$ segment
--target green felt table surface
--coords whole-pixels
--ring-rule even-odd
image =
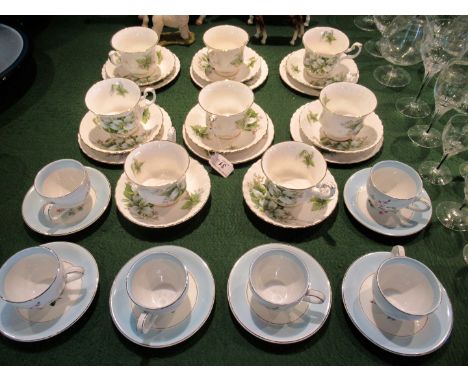
[[[346,166],[329,165],[338,185],[340,194],[337,209],[326,221],[314,227],[301,230],[286,230],[274,227],[257,218],[245,204],[241,189],[242,180],[251,163],[236,166],[234,173],[225,180],[204,164],[209,172],[212,186],[209,201],[197,216],[182,225],[166,229],[145,229],[129,222],[119,213],[113,198],[107,211],[96,223],[79,233],[57,239],[75,242],[91,252],[99,265],[100,281],[95,300],[86,314],[72,327],[56,337],[34,344],[17,343],[0,336],[0,365],[387,365],[391,364],[440,365],[462,365],[468,363],[468,266],[463,262],[462,251],[467,239],[464,234],[452,232],[442,226],[434,215],[426,230],[410,237],[392,238],[379,235],[361,226],[347,211],[342,194],[346,180],[355,172],[384,159],[395,159],[416,167],[424,160],[441,158],[441,149],[428,150],[412,146],[406,135],[407,128],[415,122],[400,115],[393,104],[398,97],[415,94],[423,75],[422,63],[408,68],[412,78],[410,85],[398,90],[382,87],[372,76],[373,69],[386,61],[372,57],[364,51],[356,60],[360,73],[359,83],[371,88],[378,97],[377,113],[383,121],[385,142],[382,151],[368,162]],[[104,172],[114,189],[123,167],[107,166],[91,160],[81,152],[77,142],[77,130],[86,109],[84,95],[91,85],[101,79],[101,68],[107,58],[111,36],[121,28],[140,23],[137,18],[120,16],[80,17],[28,18],[28,22],[36,25],[31,34],[36,74],[30,88],[0,113],[0,169],[2,189],[0,200],[0,264],[22,248],[58,240],[34,233],[22,222],[21,209],[23,197],[32,184],[37,171],[46,164],[60,158],[73,158]],[[404,244],[408,255],[425,263],[434,271],[446,289],[453,305],[454,325],[450,339],[441,349],[427,356],[410,358],[393,355],[377,347],[364,338],[348,318],[341,299],[341,283],[346,270],[354,260],[369,252],[388,251],[395,244]],[[139,252],[165,243],[186,247],[200,255],[210,267],[216,283],[216,301],[210,317],[201,330],[184,343],[167,349],[146,349],[129,342],[115,327],[109,313],[108,299],[113,279],[124,264]],[[306,251],[322,265],[331,282],[333,297],[331,312],[325,325],[312,337],[300,343],[284,346],[269,344],[253,337],[240,326],[230,312],[227,297],[227,281],[231,268],[243,253],[256,246],[272,242],[288,243]],[[255,100],[270,115],[275,127],[275,143],[290,140],[289,121],[295,110],[315,98],[294,92],[283,83],[279,75],[279,64],[286,55],[301,46],[300,40],[295,47],[289,45],[292,29],[285,20],[276,16],[268,27],[269,38],[266,45],[261,45],[253,37],[249,45],[265,58],[269,69],[268,79],[255,93]],[[190,80],[189,69],[193,55],[203,46],[202,35],[211,26],[227,23],[242,26],[253,36],[256,27],[246,24],[247,16],[209,17],[203,26],[190,25],[197,41],[191,46],[169,46],[181,61],[181,71],[176,80],[158,93],[158,102],[169,114],[178,133],[177,142],[182,144],[181,127],[188,111],[196,104],[199,88]],[[350,16],[312,16],[311,26],[326,25],[338,28],[346,33],[352,42],[378,37],[378,32],[365,32],[356,28]],[[434,206],[444,200],[462,200],[463,182],[459,176],[443,188],[425,184]],[[446,161],[454,173],[466,158],[460,155]],[[430,85],[422,96],[433,105]],[[12,94],[0,94],[8,99]]]

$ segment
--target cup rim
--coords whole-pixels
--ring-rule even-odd
[[[350,45],[350,41],[348,36],[342,31],[336,28],[332,27],[321,26],[317,26],[309,29],[305,32],[302,38],[302,42],[306,50],[309,50],[320,55],[325,56],[337,56],[342,54],[348,49]],[[304,38],[308,38],[305,36],[312,35],[312,33],[316,32],[319,30],[332,30],[338,32],[345,38],[347,42],[347,47],[342,50],[338,52],[333,54],[331,53],[325,53],[311,49],[304,42]]]
[[[6,302],[16,304],[22,304],[30,302],[37,299],[42,296],[51,289],[58,277],[60,270],[61,265],[61,261],[57,254],[51,249],[45,246],[39,245],[41,246],[36,246],[25,248],[17,252],[10,257],[0,268],[0,270],[6,265],[12,263],[10,269],[19,261],[13,259],[18,256],[24,252],[29,251],[35,250],[39,248],[49,253],[56,261],[57,268],[53,279],[45,290],[37,295],[27,300],[19,301],[10,300],[8,299],[0,293],[0,298]],[[32,254],[24,256],[29,258]]]
[[[59,159],[49,163],[42,167],[38,172],[35,177],[34,182],[34,189],[43,199],[47,199],[62,200],[75,192],[85,184],[88,178],[88,175],[85,166],[80,162],[74,159],[68,158],[62,158],[64,159]],[[66,162],[64,161],[72,162],[78,164],[82,169],[82,178],[80,182],[74,189],[70,191],[66,194],[61,196],[53,197],[45,195],[39,191],[40,188],[38,184],[41,176],[45,173],[46,169],[55,164],[61,162]]]
[[[112,38],[111,36],[110,44],[115,51],[126,53],[144,53],[158,45],[159,39],[160,39],[160,35],[155,31],[153,29],[140,26],[131,26],[133,27],[128,27],[121,29],[113,34]],[[123,33],[128,31],[131,30],[136,30],[136,29],[140,30],[151,31],[149,32],[156,35],[156,42],[152,45],[149,46],[149,47],[142,51],[138,51],[130,52],[123,50],[117,48],[114,43],[114,39],[119,33]]]
[[[181,260],[167,252],[159,252],[155,252],[149,253],[134,262],[127,273],[126,278],[126,286],[127,294],[134,304],[139,307],[152,312],[165,310],[177,304],[183,297],[188,289],[189,279],[189,274],[187,268]],[[168,256],[171,260],[171,261],[175,260],[175,262],[183,268],[185,273],[185,278],[184,285],[180,292],[175,299],[175,300],[168,304],[157,308],[153,308],[143,305],[136,301],[136,300],[132,293],[132,289],[130,285],[131,277],[136,270],[137,266],[149,257],[162,256],[167,258]]]
[[[211,28],[210,28],[204,32],[203,37],[203,42],[205,46],[213,50],[222,52],[226,52],[244,47],[248,44],[249,40],[249,36],[247,32],[242,28],[232,25],[226,24],[222,24],[224,25],[218,25]],[[205,35],[209,32],[214,33],[216,28],[217,29],[227,28],[225,27],[229,27],[229,28],[238,30],[242,32],[246,38],[246,41],[240,46],[235,48],[225,49],[216,48],[209,45],[206,41]]]

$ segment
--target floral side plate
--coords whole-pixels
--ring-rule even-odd
[[[135,133],[130,134],[128,137],[117,137],[106,132],[94,122],[96,116],[90,111],[87,112],[80,123],[79,133],[80,137],[85,144],[92,149],[103,153],[114,154],[118,154],[129,153],[137,146],[155,139],[161,128],[163,123],[163,116],[162,111],[158,105],[153,104],[145,107],[141,117],[142,127]]]
[[[261,107],[254,103],[247,113],[247,117],[239,135],[231,139],[224,139],[218,138],[207,124],[207,114],[198,104],[191,109],[185,120],[183,129],[185,130],[187,135],[195,144],[204,149],[209,151],[213,151],[221,153],[232,153],[250,148],[261,140],[266,134],[268,127],[268,117]]]
[[[257,160],[248,170],[243,179],[242,189],[245,202],[255,215],[261,219],[273,225],[285,228],[303,228],[313,226],[322,222],[333,212],[338,202],[338,189],[334,178],[328,169],[323,182],[332,185],[336,186],[336,191],[333,197],[328,200],[324,200],[314,197],[307,202],[294,207],[283,207],[270,200],[268,192],[265,186],[265,176],[261,167],[261,161]]]
[[[124,173],[120,176],[115,189],[115,200],[118,209],[123,216],[130,221],[138,225],[150,228],[164,228],[180,224],[195,216],[203,207],[206,203],[210,194],[211,185],[209,175],[203,166],[198,162],[191,158],[189,168],[186,175],[186,190],[174,205],[163,207],[156,206],[142,199],[133,185]]]

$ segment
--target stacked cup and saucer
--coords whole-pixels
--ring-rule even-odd
[[[246,173],[243,180],[242,189],[245,202],[252,212],[261,219],[273,225],[285,228],[303,228],[313,226],[322,222],[333,212],[338,202],[338,191],[336,182],[332,174],[327,168],[327,164],[321,153],[314,147],[303,143],[290,141],[276,144],[272,146],[263,154],[262,158],[253,164]]]
[[[241,28],[229,25],[221,25],[209,29],[204,33],[203,40],[205,47],[198,51],[193,58],[190,68],[190,75],[195,84],[202,88],[209,84],[227,79],[244,83],[253,90],[261,85],[266,79],[268,75],[268,67],[265,60],[252,49],[246,46],[249,40],[248,33]]]
[[[197,161],[191,158],[183,147],[171,141],[153,141],[141,145],[134,149],[126,158],[123,173],[118,180],[115,190],[115,199],[117,207],[122,215],[131,222],[144,227],[153,228],[164,228],[183,223],[196,215],[202,208],[209,198],[211,186],[209,175],[202,165]]]
[[[290,122],[290,133],[294,140],[313,145],[321,151],[327,162],[337,164],[350,164],[365,161],[376,155],[380,150],[383,144],[383,126],[381,120],[374,111],[377,105],[377,99],[373,92],[362,85],[345,82],[336,82],[325,87],[321,92],[318,100],[306,104],[299,108],[293,115]]]
[[[359,71],[354,60],[361,52],[362,44],[357,42],[349,46],[350,43],[348,37],[341,31],[337,29],[329,27],[316,27],[308,30],[304,35],[302,39],[304,48],[293,52],[288,55],[281,61],[279,69],[282,80],[291,88],[303,94],[314,96],[318,96],[321,89],[330,84],[336,82],[346,82],[357,83],[359,76]],[[352,55],[348,53],[355,51]]]
[[[215,81],[201,89],[198,99],[198,104],[190,110],[185,120],[183,128],[183,137],[186,145],[194,154],[203,159],[209,160],[214,153],[219,153],[233,164],[247,162],[259,156],[271,145],[274,135],[274,127],[272,121],[266,113],[255,101],[253,92],[245,83],[229,80]]]
[[[345,308],[352,322],[367,339],[380,348],[399,355],[408,356],[422,356],[435,351],[441,347],[449,337],[453,326],[453,313],[451,303],[446,291],[435,275],[428,267],[418,260],[405,256],[404,248],[400,246],[394,246],[391,252],[375,252],[367,254],[357,259],[348,269],[343,279],[342,286],[342,297]]]
[[[152,348],[161,348],[175,345],[189,338],[199,330],[208,318],[213,307],[215,296],[215,284],[211,271],[205,262],[195,253],[185,248],[174,246],[159,246],[143,251],[128,261],[117,274],[111,289],[109,302],[111,317],[118,330],[129,340],[139,345]]]
[[[122,78],[126,78],[131,80],[141,87],[151,86],[156,89],[162,88],[174,80],[180,71],[180,62],[176,55],[166,48],[158,45],[159,35],[153,29],[142,27],[129,27],[121,30],[114,34],[111,40],[111,45],[113,49],[108,54],[108,59],[102,69],[102,79]]]
[[[271,343],[282,344],[287,344],[299,342],[311,337],[323,326],[329,314],[332,300],[331,289],[327,275],[319,263],[308,253],[298,248],[289,245],[272,243],[255,247],[244,254],[235,264],[231,270],[227,285],[229,306],[235,318],[244,329],[256,337]]]

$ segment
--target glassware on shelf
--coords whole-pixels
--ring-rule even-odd
[[[374,24],[378,31],[383,35],[384,35],[387,28],[391,23],[396,16],[384,15],[378,16],[372,16],[373,18]],[[367,41],[364,45],[365,50],[370,54],[375,57],[381,58],[382,56],[380,50],[379,44],[381,39],[376,38]]]
[[[366,31],[374,31],[376,28],[374,21],[373,16],[363,15],[359,16],[355,16],[353,21],[354,21],[355,26],[360,29]]]

